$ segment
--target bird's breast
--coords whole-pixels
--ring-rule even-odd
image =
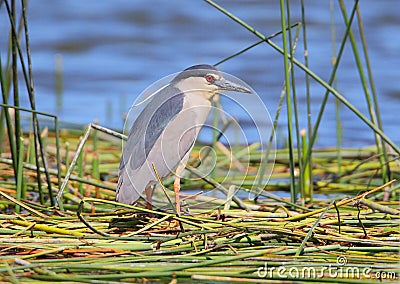
[[[190,94],[185,96],[183,101],[183,105],[182,112],[185,114],[187,111],[187,117],[193,120],[192,122],[197,126],[201,128],[205,122],[210,112],[211,108],[211,104],[210,100],[205,97],[201,92],[197,93],[192,91]]]

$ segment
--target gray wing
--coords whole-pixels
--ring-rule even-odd
[[[138,177],[134,175],[140,167],[145,163],[150,151],[170,121],[181,111],[183,104],[183,95],[178,89],[171,86],[167,86],[154,96],[147,106],[143,110],[135,121],[131,129],[122,154],[119,171],[119,176],[117,192],[117,201],[131,204],[137,201],[149,183],[154,179],[153,176],[142,176]],[[138,184],[140,188],[135,188],[131,181],[141,179],[139,183],[135,181],[135,185]]]
[[[183,105],[183,94],[176,88],[168,86],[159,94],[155,94],[153,98],[135,121],[130,131],[124,150],[123,155],[126,161],[132,155],[130,162],[131,169],[136,169],[144,163],[150,151],[166,126],[181,110]]]

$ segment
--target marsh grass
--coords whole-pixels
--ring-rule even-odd
[[[207,279],[211,281],[233,280],[242,282],[278,279],[283,276],[273,272],[260,279],[264,267],[308,269],[314,267],[326,277],[317,280],[330,282],[329,274],[323,272],[323,267],[330,265],[339,269],[338,259],[346,258],[351,268],[368,271],[363,277],[375,277],[384,263],[386,275],[395,281],[399,251],[399,201],[400,188],[398,184],[381,184],[380,166],[375,147],[356,149],[342,149],[342,167],[340,176],[336,158],[336,148],[314,150],[313,178],[318,181],[315,185],[315,193],[331,193],[330,198],[318,195],[304,207],[291,203],[290,197],[272,196],[270,189],[290,192],[288,149],[277,150],[277,162],[266,192],[261,194],[257,202],[246,198],[240,198],[247,210],[240,209],[239,205],[232,201],[226,209],[227,199],[223,197],[194,197],[185,199],[186,207],[190,208],[191,215],[176,216],[173,212],[150,211],[142,207],[114,203],[116,178],[120,151],[118,143],[101,139],[95,141],[95,135],[88,135],[85,144],[85,160],[82,178],[76,169],[69,177],[69,190],[63,193],[63,212],[47,202],[43,205],[33,198],[37,189],[34,166],[24,163],[24,173],[28,187],[27,196],[18,203],[11,198],[4,198],[0,205],[5,210],[9,210],[17,204],[21,205],[21,214],[1,214],[0,274],[3,280],[10,280],[14,274],[21,281],[32,279],[44,281],[139,281],[143,278],[166,282],[174,278]],[[182,187],[184,196],[192,196],[191,189],[208,191],[213,188],[209,183],[200,181],[194,182],[188,180]],[[16,194],[15,183],[6,182],[9,178],[5,179],[0,185],[2,196],[11,197]],[[78,149],[82,142],[81,133],[64,132],[72,149]],[[103,164],[98,167],[103,181],[95,179],[92,174],[92,163],[98,153]],[[263,153],[254,148],[251,153],[251,166],[256,168]],[[9,172],[12,177],[12,160],[1,158],[1,172]],[[394,176],[400,175],[400,166],[393,160],[389,165]],[[197,209],[200,202],[217,205],[220,209]],[[223,163],[217,166],[216,180],[228,165],[224,165],[224,159],[217,159]],[[196,156],[202,147],[195,147],[190,164],[197,163]],[[49,132],[47,146],[51,147],[55,142],[54,133]],[[172,182],[164,181],[165,186],[172,198]],[[297,280],[312,281],[312,277],[295,276]],[[391,196],[386,202],[380,194],[385,193]],[[79,192],[79,183],[85,188],[84,195]],[[344,277],[334,279],[345,282],[350,280]],[[56,184],[56,171],[50,171]],[[217,155],[222,158],[225,154],[217,150]],[[246,186],[244,182],[241,192],[245,192]],[[286,272],[285,277],[291,278],[290,273]],[[293,156],[298,157],[296,149]],[[68,154],[62,148],[62,154]],[[235,184],[234,178],[230,183]]]
[[[358,1],[354,2],[348,17],[343,1],[338,1],[346,29],[338,50],[333,48],[333,63],[330,79],[326,83],[308,67],[308,57],[313,55],[305,52],[303,61],[298,60],[295,52],[298,39],[303,38],[303,49],[307,51],[307,8],[302,1],[302,23],[291,23],[290,1],[280,1],[282,31],[267,37],[213,1],[205,0],[209,4],[258,37],[259,41],[216,63],[221,64],[261,44],[266,44],[282,55],[285,73],[281,97],[274,119],[274,128],[280,120],[280,109],[286,103],[288,124],[286,148],[262,152],[256,144],[233,147],[232,155],[236,164],[243,165],[250,161],[246,174],[239,170],[227,178],[226,174],[233,162],[218,145],[219,136],[214,133],[213,142],[217,163],[213,175],[184,181],[182,192],[186,214],[178,217],[172,210],[152,211],[140,206],[125,205],[114,202],[120,155],[120,139],[127,139],[124,135],[93,123],[84,130],[60,130],[57,116],[36,110],[25,0],[20,3],[21,12],[18,19],[16,1],[0,1],[0,11],[10,19],[10,43],[5,62],[0,54],[0,75],[2,98],[0,120],[0,209],[0,281],[20,282],[37,281],[55,281],[108,283],[112,281],[174,281],[178,278],[212,282],[261,282],[281,279],[326,282],[367,283],[371,278],[390,281],[398,280],[400,226],[399,209],[400,186],[395,180],[400,176],[399,149],[383,131]],[[375,140],[375,146],[351,149],[341,147],[339,130],[337,147],[320,149],[314,147],[327,99],[332,95],[337,99],[336,107],[345,106],[357,115],[361,123],[368,125]],[[370,120],[345,99],[334,85],[344,46],[350,42],[369,109]],[[318,115],[310,115],[310,84],[312,80],[324,86],[326,90]],[[306,82],[307,114],[298,112],[295,73],[303,71]],[[270,153],[277,157],[268,185],[264,185],[266,177],[257,175],[257,168],[266,168]],[[198,144],[192,153],[188,169],[192,176],[203,176],[196,167],[201,148]],[[323,269],[328,266],[338,269],[351,268],[364,274],[354,277],[343,274],[333,276]],[[171,178],[163,181],[166,191],[154,196],[157,201],[173,194]],[[24,133],[20,113],[30,114],[31,130]],[[58,97],[62,92],[62,67],[56,70]],[[290,274],[292,268],[309,270],[314,266],[316,274]],[[43,117],[52,119],[51,131],[44,131],[40,124]],[[358,23],[362,50],[353,35],[354,20]],[[23,94],[29,98],[30,108],[21,108],[18,102]],[[307,115],[307,130],[299,129],[298,121],[301,115]],[[257,198],[249,198],[255,183],[259,190]],[[208,192],[218,188],[217,195],[201,195],[197,191]],[[283,38],[283,48],[273,42],[278,35]],[[18,80],[24,82],[25,90],[18,88]],[[282,267],[287,268],[282,275],[277,272]],[[11,90],[14,104],[9,105]],[[337,119],[338,130],[341,122]]]

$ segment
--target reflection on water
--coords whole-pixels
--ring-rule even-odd
[[[169,1],[106,1],[49,0],[45,1],[31,1],[29,9],[29,20],[38,110],[58,114],[61,120],[85,124],[98,118],[102,125],[123,129],[123,113],[129,112],[129,106],[146,87],[161,78],[197,63],[214,63],[257,41],[256,37],[202,1],[173,0]],[[396,143],[400,142],[396,116],[400,98],[400,88],[398,82],[400,78],[398,52],[400,48],[399,18],[400,2],[367,0],[360,3],[380,106],[386,132]],[[282,57],[268,45],[264,44],[252,49],[246,53],[223,64],[219,68],[244,80],[258,92],[273,118],[283,83]],[[314,1],[306,7],[308,42],[311,69],[325,80],[330,77],[332,47],[331,42],[329,1]],[[266,35],[280,31],[279,3],[275,1],[219,1],[219,3]],[[338,89],[358,108],[368,115],[367,108],[351,49],[348,43],[338,74]],[[373,134],[350,112],[342,106],[341,113],[344,136],[344,144],[348,146],[372,144]],[[334,101],[331,97],[322,122],[318,145],[332,145],[336,144]],[[301,115],[300,127],[306,127],[306,107],[304,75],[296,68],[296,94],[298,98],[298,110]],[[63,93],[62,100],[57,100],[55,77],[55,60],[62,55]],[[325,90],[313,82],[311,88],[313,118],[315,118]],[[4,32],[8,24],[2,6],[0,21],[1,35],[0,40],[1,56],[5,55],[7,38]],[[344,31],[340,11],[337,6],[335,13],[337,48]],[[301,17],[298,2],[293,2],[291,10],[293,22]],[[300,39],[295,56],[302,60],[303,44]],[[286,117],[283,109],[279,125],[284,126]],[[28,100],[25,96],[23,103],[28,106]],[[348,9],[353,2],[347,3]],[[275,43],[281,44],[278,38]],[[359,38],[355,28],[355,36]]]

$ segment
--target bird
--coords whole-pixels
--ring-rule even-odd
[[[174,181],[175,211],[178,216],[181,214],[179,194],[180,188],[180,179],[188,161],[189,157],[201,128],[204,124],[211,110],[213,97],[220,93],[230,91],[244,93],[252,93],[251,89],[241,84],[235,83],[224,78],[222,73],[216,67],[207,64],[193,65],[179,73],[165,86],[155,92],[148,103],[140,113],[130,129],[128,137],[122,153],[118,175],[118,183],[116,193],[116,202],[134,205],[144,193],[148,208],[152,209],[152,187],[159,181],[158,176],[162,179],[173,173],[175,177]]]

